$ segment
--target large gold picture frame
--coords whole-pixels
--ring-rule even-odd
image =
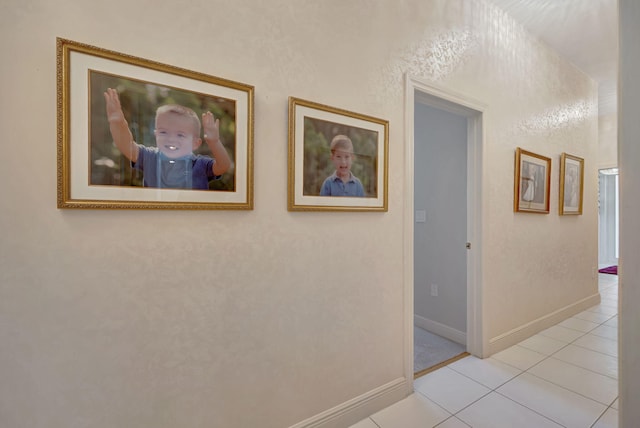
[[[547,214],[549,213],[551,159],[547,157],[524,150],[518,147],[516,150],[515,161],[514,202],[514,211]]]
[[[559,204],[559,215],[581,215],[583,207],[584,171],[584,159],[576,156],[571,155],[563,152],[560,159],[560,181]]]
[[[289,108],[288,211],[387,211],[388,153],[388,121],[381,119],[310,101],[289,97]]]
[[[254,90],[253,86],[64,39],[57,38],[57,162],[58,208],[105,209],[228,209],[247,210],[253,208],[253,128]],[[157,148],[156,109],[167,104],[185,106],[203,126],[199,136],[194,124],[187,155],[179,158],[180,170],[172,170],[175,159],[160,156],[161,148]],[[114,142],[107,116],[106,99],[108,90],[116,94],[133,141],[142,150],[155,156],[154,162],[146,161],[148,165],[157,165],[157,169],[145,168],[123,155]],[[205,115],[213,115],[219,135],[215,140],[223,144],[222,157],[228,157],[228,166],[223,173],[199,176],[199,186],[195,186],[196,163],[203,161],[201,169],[209,173],[215,163],[205,131]],[[173,175],[190,177],[180,185],[159,178],[168,171],[179,171]],[[158,179],[151,180],[151,169]]]

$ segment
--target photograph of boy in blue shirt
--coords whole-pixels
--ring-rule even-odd
[[[208,190],[209,180],[218,179],[229,169],[231,162],[229,156],[220,139],[219,132],[219,119],[215,119],[211,112],[202,113],[202,125],[198,116],[192,109],[176,104],[163,105],[156,110],[155,131],[156,147],[149,147],[135,142],[123,113],[117,90],[109,88],[104,94],[110,131],[116,146],[123,155],[132,162],[134,168],[143,171],[143,183],[145,187]],[[214,158],[193,153],[202,143],[200,136],[201,125],[204,131],[204,139]]]
[[[335,196],[364,197],[365,195],[362,183],[358,178],[353,175],[351,168],[354,157],[353,143],[349,138],[344,135],[337,135],[332,140],[330,144],[331,158],[335,168],[335,172],[330,176],[325,179],[321,188],[320,196]]]

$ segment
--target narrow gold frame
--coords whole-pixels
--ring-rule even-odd
[[[549,214],[550,193],[551,159],[547,157],[524,150],[518,147],[515,154],[514,194],[514,212],[526,212],[544,214]],[[536,203],[529,201],[522,200],[521,189],[521,183],[522,179],[521,172],[521,165],[525,157],[534,158],[530,160],[537,160],[545,165],[544,200],[542,203]]]
[[[582,158],[565,153],[562,153],[560,160],[560,173],[559,208],[559,215],[582,215],[583,207],[584,174],[584,159]],[[578,192],[578,201],[576,210],[567,209],[564,203],[566,188],[566,181],[567,161],[573,161],[579,165],[579,185],[576,189]]]
[[[367,211],[382,212],[388,211],[388,156],[389,122],[386,120],[322,104],[293,97],[289,97],[288,162],[288,211],[356,211],[363,212]],[[296,164],[301,165],[303,153],[303,142],[299,131],[296,127],[296,123],[304,118],[299,109],[329,117],[331,122],[342,125],[351,126],[374,131],[379,129],[377,147],[378,152],[376,173],[377,187],[377,194],[375,198],[359,197],[355,198],[330,196],[302,196],[301,186],[304,184],[297,178],[297,174],[303,171],[296,171]]]
[[[253,86],[137,57],[108,50],[57,37],[56,53],[57,70],[57,208],[104,209],[162,209],[209,210],[213,209],[232,210],[253,210],[253,154],[254,90]],[[241,101],[247,117],[236,117],[236,122],[244,128],[242,141],[237,141],[237,147],[242,147],[243,153],[242,165],[236,169],[236,184],[238,179],[245,180],[242,184],[242,190],[228,199],[214,191],[201,192],[201,196],[190,190],[181,191],[173,189],[154,189],[160,192],[173,192],[170,197],[142,200],[134,198],[112,198],[72,197],[72,175],[71,152],[74,148],[72,137],[81,141],[87,137],[72,136],[71,118],[72,86],[71,77],[72,62],[71,58],[73,53],[85,55],[89,58],[107,62],[123,69],[135,69],[141,72],[160,73],[168,78],[186,79],[195,85],[214,86],[222,90],[237,95],[236,104]],[[130,77],[122,73],[125,78]],[[90,189],[84,193],[91,193]]]

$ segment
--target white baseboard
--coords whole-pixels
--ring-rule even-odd
[[[290,428],[343,428],[346,426],[350,426],[387,407],[405,398],[413,392],[413,379],[407,379],[403,377],[394,380],[388,383],[337,406],[291,426]]]
[[[530,322],[490,339],[487,356],[494,354],[518,343],[540,332],[569,318],[574,315],[600,303],[600,293],[595,294]]]
[[[466,333],[440,323],[425,318],[418,315],[414,315],[414,325],[445,338],[465,346],[467,345],[467,337]]]

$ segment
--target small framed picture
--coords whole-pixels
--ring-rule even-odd
[[[253,209],[253,87],[248,85],[63,39],[57,39],[58,184],[58,208]]]
[[[289,111],[288,210],[293,211],[387,211],[388,151],[388,121],[357,113],[296,98],[289,97]]]
[[[559,204],[559,215],[581,215],[583,206],[584,165],[584,159],[566,153],[562,153],[560,161],[560,181]]]
[[[514,206],[514,212],[549,213],[550,182],[551,164],[551,159],[519,148],[517,148],[515,159]]]

